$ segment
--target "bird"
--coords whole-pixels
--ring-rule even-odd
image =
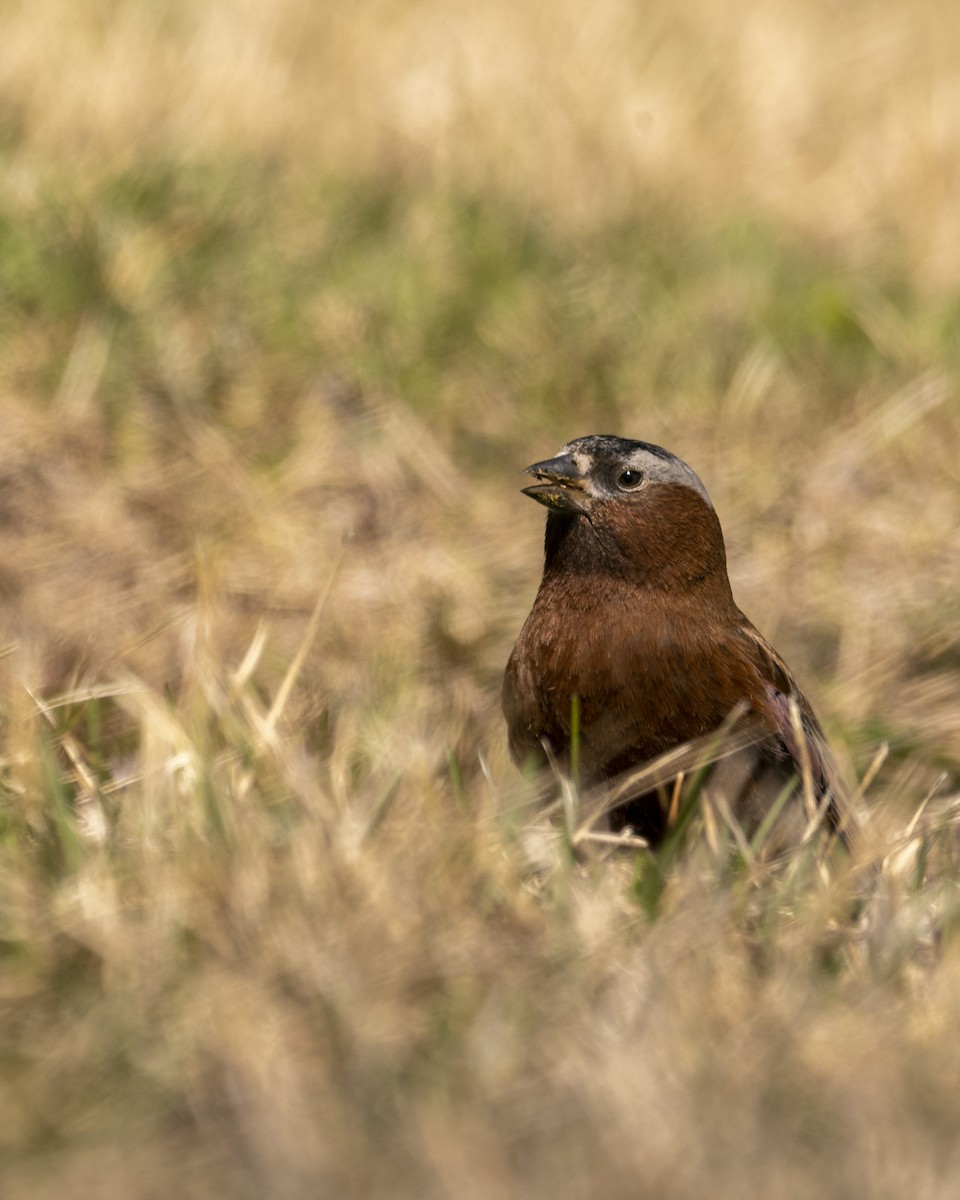
[[[525,468],[535,482],[521,491],[547,508],[542,581],[506,666],[501,695],[511,756],[518,765],[551,763],[568,774],[575,768],[581,788],[605,788],[614,801],[606,817],[614,834],[632,833],[654,848],[662,843],[676,814],[677,791],[641,772],[644,765],[682,747],[705,747],[719,732],[729,736],[730,750],[709,768],[708,785],[748,840],[767,822],[771,854],[796,846],[813,816],[845,842],[848,817],[841,809],[842,789],[822,728],[787,664],[736,605],[728,576],[723,531],[705,485],[689,465],[662,446],[612,435],[592,435],[568,441],[555,456]],[[818,813],[805,811],[803,799],[812,793]]]

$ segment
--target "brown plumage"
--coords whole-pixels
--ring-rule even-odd
[[[728,580],[722,530],[703,483],[686,464],[661,447],[608,435],[570,441],[554,458],[526,468],[537,482],[523,491],[547,507],[544,574],[537,596],[507,664],[502,695],[511,752],[518,764],[549,754],[568,768],[573,695],[578,696],[580,720],[579,768],[581,782],[588,786],[616,780],[667,751],[715,732],[739,704],[742,711],[734,726],[741,749],[715,765],[711,778],[749,837],[794,776],[802,775],[805,759],[817,800],[827,806],[828,824],[838,827],[837,786],[820,726],[786,664],[736,606]],[[614,830],[629,826],[656,845],[664,834],[667,816],[662,792],[628,793],[609,818]],[[778,843],[793,839],[806,820],[801,801],[793,800],[778,823]],[[794,698],[800,721],[790,713]]]

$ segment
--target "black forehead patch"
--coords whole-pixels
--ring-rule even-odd
[[[628,457],[638,450],[643,451],[667,461],[678,461],[674,454],[660,446],[642,441],[624,438],[613,435],[592,435],[575,439],[567,444],[570,450],[583,452],[595,457],[605,457],[616,460]]]

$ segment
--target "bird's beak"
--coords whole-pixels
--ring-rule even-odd
[[[525,494],[553,511],[566,514],[587,514],[587,492],[586,483],[571,455],[561,455],[555,458],[536,463],[526,468],[524,473],[532,476],[539,482],[521,490]]]

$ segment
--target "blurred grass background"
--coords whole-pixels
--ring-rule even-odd
[[[4,1196],[314,1195],[531,1197],[952,1195],[960,1175],[953,816],[960,780],[960,404],[960,14],[942,0],[838,5],[794,0],[558,3],[364,0],[350,5],[35,0],[0,12],[0,696],[0,1182]],[[676,865],[655,920],[637,903],[629,863],[531,858],[526,794],[507,759],[498,698],[501,669],[539,581],[542,515],[518,496],[519,470],[574,436],[609,431],[666,444],[702,474],[723,520],[736,597],[806,683],[852,784],[878,763],[863,804],[876,896],[852,919],[849,887],[806,869],[774,890],[704,852]]]

